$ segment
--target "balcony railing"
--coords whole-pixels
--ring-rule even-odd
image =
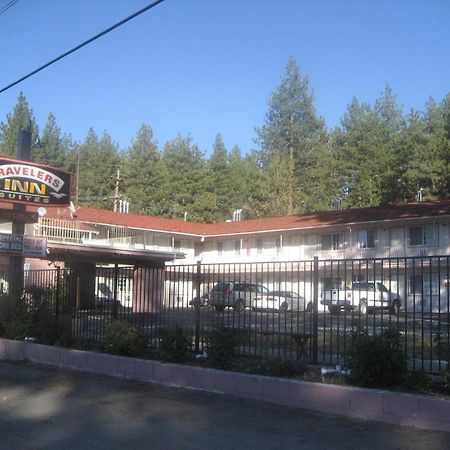
[[[180,250],[186,254],[185,264],[199,260],[210,263],[220,261],[224,262],[281,261],[309,260],[316,256],[325,260],[359,259],[417,257],[422,257],[447,254],[450,252],[448,245],[436,246],[406,246],[399,248],[393,248],[389,246],[379,246],[375,248],[360,249],[355,245],[349,246],[336,250],[321,250],[320,245],[302,245],[297,248],[291,247],[274,248],[272,254],[267,251],[258,255],[255,247],[249,250],[243,248],[239,254],[232,252],[225,252],[221,254],[216,251],[206,251],[194,254],[194,249],[184,248]],[[46,237],[50,242],[77,243],[92,246],[105,246],[114,248],[173,252],[174,249],[170,238],[161,233],[157,234],[143,230],[137,230],[125,227],[118,227],[102,225],[86,224],[62,220],[41,218],[38,224],[33,225],[33,235]]]

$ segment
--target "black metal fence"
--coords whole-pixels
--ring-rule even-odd
[[[46,294],[55,316],[70,320],[72,336],[79,341],[101,343],[104,337],[105,326],[112,319],[128,320],[149,336],[149,344],[158,348],[162,332],[176,325],[183,328],[191,337],[192,349],[200,353],[206,348],[210,334],[218,327],[233,328],[239,336],[238,354],[259,357],[269,356],[329,365],[345,364],[352,353],[352,334],[359,330],[374,336],[390,326],[398,329],[411,371],[440,372],[449,365],[450,333],[450,277],[449,256],[436,257],[341,260],[312,260],[308,261],[178,265],[171,265],[163,269],[137,269],[129,267],[98,268],[88,281],[77,276],[68,269],[58,269],[25,272],[25,297],[39,286],[41,295]],[[7,289],[7,280],[2,278],[2,288]]]

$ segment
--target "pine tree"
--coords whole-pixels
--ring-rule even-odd
[[[314,98],[309,86],[307,77],[303,77],[295,60],[291,58],[286,67],[285,75],[279,87],[272,95],[269,101],[269,108],[264,126],[257,130],[258,138],[261,148],[261,159],[265,181],[267,187],[266,196],[268,201],[265,213],[280,215],[304,211],[308,202],[308,170],[316,164],[318,150],[326,141],[326,132],[323,119],[318,117],[313,104]]]
[[[56,167],[65,168],[66,166],[67,155],[70,150],[71,144],[71,138],[68,136],[62,136],[61,129],[57,126],[55,117],[51,112],[48,117],[47,122],[43,130],[40,145],[33,149],[32,153],[33,157],[33,161],[49,164]]]
[[[183,137],[179,135],[174,139],[165,144],[161,159],[161,176],[163,182],[161,188],[160,214],[171,217],[180,218],[187,212],[189,220],[210,221],[215,209],[214,196],[206,190],[208,171],[202,152],[192,141],[191,136]]]
[[[32,143],[36,141],[38,134],[38,129],[32,111],[29,107],[26,99],[23,93],[20,92],[17,102],[12,113],[7,115],[6,123],[0,123],[0,155],[6,157],[15,158],[16,156],[18,137],[19,130],[28,130],[32,132]]]
[[[409,199],[413,199],[419,189],[423,190],[426,198],[431,199],[449,198],[450,192],[450,142],[448,130],[447,101],[446,98],[439,104],[433,99],[428,100],[425,114],[416,113],[410,118],[408,128],[405,133],[403,144],[409,155],[409,163],[405,172],[405,182],[408,187]]]
[[[208,162],[208,171],[206,183],[210,185],[206,188],[211,194],[208,199],[214,206],[215,212],[210,214],[210,220],[214,221],[225,220],[231,216],[234,186],[232,185],[230,161],[229,156],[222,137],[218,132],[213,147],[213,151]]]
[[[105,131],[100,141],[94,131],[91,127],[84,142],[71,154],[72,158],[77,158],[77,163],[79,166],[76,171],[79,175],[78,185],[79,189],[79,201],[85,205],[109,209],[113,209],[113,199],[117,169],[119,166],[120,158],[117,145],[112,140],[109,134]]]
[[[154,141],[152,128],[149,125],[143,124],[138,131],[136,138],[132,141],[132,145],[126,152],[124,156],[123,171],[123,189],[124,195],[130,199],[130,210],[134,212],[153,215],[157,214],[160,210],[159,201],[160,189],[162,182],[161,178],[160,159],[156,142]]]
[[[401,110],[396,103],[395,97],[390,87],[386,85],[385,89],[373,108],[368,103],[361,103],[354,97],[341,121],[342,128],[335,130],[333,143],[342,191],[345,192],[344,205],[354,207],[377,206],[377,205],[397,202],[402,196],[402,179],[405,165],[404,154],[398,151],[405,123]]]

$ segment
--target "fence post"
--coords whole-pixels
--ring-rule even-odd
[[[195,352],[198,353],[200,346],[200,304],[196,305],[194,301],[195,307],[194,305],[195,311]],[[201,261],[197,261],[197,266],[195,282],[196,293],[200,303],[201,297],[200,293],[201,279]]]
[[[76,317],[78,317],[79,312],[80,308],[81,294],[81,279],[78,275],[76,278]]]
[[[318,313],[319,291],[319,270],[318,257],[315,255],[313,263],[313,334],[313,344],[312,355],[313,363],[317,365],[318,357]]]
[[[61,267],[57,266],[56,271],[56,289],[55,308],[55,316],[58,321],[59,316],[60,302],[60,291],[61,287],[60,276],[60,268]]]
[[[117,296],[118,292],[118,281],[119,273],[118,264],[115,264],[114,269],[114,277],[113,298],[113,308],[112,313],[113,311],[113,319],[117,319],[118,313],[118,301]]]

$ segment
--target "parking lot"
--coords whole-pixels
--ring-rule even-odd
[[[449,448],[450,433],[424,431],[389,425],[356,421],[284,407],[278,407],[251,401],[244,401],[197,391],[190,391],[61,370],[28,364],[1,361],[0,366],[0,446],[1,450],[60,449],[196,449],[216,448],[237,449],[324,449],[443,450]]]

